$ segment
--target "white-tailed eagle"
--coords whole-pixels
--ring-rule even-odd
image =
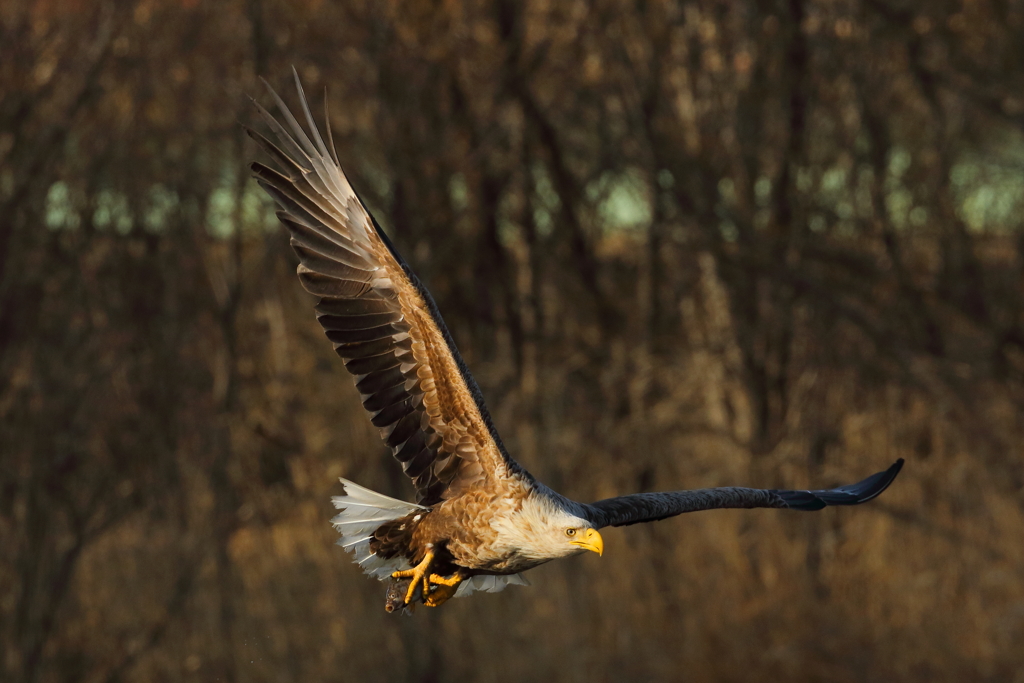
[[[811,511],[834,505],[855,505],[869,501],[887,488],[901,469],[902,460],[854,485],[819,491],[766,490],[734,487],[625,495],[588,504],[575,502],[542,485],[508,455],[491,420],[478,387],[462,359],[430,295],[360,201],[340,166],[328,125],[326,142],[320,135],[296,74],[295,78],[308,131],[304,130],[277,94],[271,91],[285,125],[256,103],[258,111],[276,137],[277,145],[256,131],[248,132],[276,163],[277,171],[259,162],[252,165],[253,175],[279,206],[278,216],[291,233],[291,244],[299,258],[298,275],[305,289],[317,297],[316,316],[354,379],[365,410],[416,489],[416,504],[392,499],[342,479],[343,494],[332,499],[339,512],[332,522],[341,536],[339,542],[370,575],[390,581],[388,611],[420,602],[433,607],[473,590],[496,591],[511,583],[526,583],[520,573],[549,561],[587,551],[604,552],[600,528],[660,520],[687,512],[720,508],[778,508]]]

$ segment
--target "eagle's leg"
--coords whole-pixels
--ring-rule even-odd
[[[392,578],[403,578],[412,577],[405,598],[405,603],[409,604],[412,602],[416,589],[422,585],[422,593],[425,598],[429,592],[428,573],[435,554],[433,550],[428,550],[423,560],[413,569],[397,571],[392,574]]]
[[[450,577],[446,577],[438,574],[431,574],[429,578],[429,582],[434,585],[433,590],[424,598],[424,605],[431,607],[436,607],[441,605],[454,596],[459,586],[465,578],[461,571],[458,571]]]

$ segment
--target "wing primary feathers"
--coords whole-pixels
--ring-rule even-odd
[[[317,144],[317,148],[324,157],[332,158],[321,136],[318,128],[313,118],[302,86],[296,68],[292,66],[293,75],[299,96],[299,100],[306,118],[307,124]]]
[[[828,506],[855,505],[870,501],[884,491],[898,475],[904,463],[902,457],[886,470],[875,474],[855,484],[824,490],[773,490],[730,487],[656,493],[639,493],[603,500],[584,507],[587,518],[598,528],[609,526],[624,526],[638,523],[656,521],[689,512],[727,508],[775,508],[805,511],[816,511]]]
[[[327,91],[325,86],[324,93],[324,117],[326,132],[328,138],[327,145],[334,163],[340,168],[341,166],[337,153],[336,147],[334,143],[328,104]]]
[[[502,476],[517,474],[529,481],[533,480],[506,452],[478,388],[430,294],[398,252],[347,179],[338,161],[325,97],[326,136],[320,134],[297,73],[292,71],[308,132],[270,85],[263,81],[280,113],[276,116],[254,101],[255,107],[277,141],[249,129],[248,134],[274,161],[279,171],[257,162],[250,166],[257,181],[279,205],[278,217],[291,234],[291,244],[299,258],[298,276],[306,290],[320,297],[316,307],[318,320],[354,379],[372,423],[414,484],[421,504],[435,505],[462,481],[476,481],[485,470]],[[459,448],[474,452],[454,458],[444,444],[457,443],[464,432],[474,436]],[[437,410],[438,386],[443,387],[450,401]],[[432,397],[433,412],[428,412],[426,396]]]
[[[308,159],[310,158],[310,153],[316,149],[306,134],[285,103],[267,81],[261,78],[261,80],[270,93],[276,105],[291,129],[291,134],[293,140],[297,140],[301,145],[302,156]],[[278,128],[283,132],[287,133],[279,123],[275,128],[276,133]],[[266,117],[275,118],[267,112]]]
[[[288,148],[299,158],[308,162],[309,166],[305,168],[304,179],[317,193],[318,197],[311,197],[314,201],[323,200],[330,204],[334,203],[337,210],[343,210],[342,206],[336,203],[345,190],[341,187],[340,168],[335,173],[331,173],[317,149],[282,99],[262,77],[261,80],[269,91],[286,122],[292,130],[291,134],[269,113],[259,103],[255,103],[260,115]],[[310,115],[303,94],[302,98],[304,110],[307,114],[312,132],[319,139],[317,128]],[[298,77],[293,66],[293,72],[298,84]],[[328,182],[335,187],[328,188]]]
[[[284,169],[289,173],[285,177],[290,181],[294,182],[300,178],[303,170],[298,164],[274,143],[257,131],[246,126],[243,126],[247,134]],[[254,162],[251,167],[257,166]]]
[[[319,129],[313,117],[296,69],[293,65],[292,71],[300,102],[309,128],[316,142],[320,155],[319,165],[317,162],[316,155],[312,155],[318,173],[324,182],[330,182],[337,194],[341,195],[344,191],[339,180],[337,172],[333,173],[321,159],[326,159],[333,161],[340,169],[340,165],[331,155],[321,136]],[[329,129],[329,118],[327,124]]]
[[[309,161],[308,157],[304,149],[299,145],[270,112],[265,109],[259,102],[253,100],[253,104],[264,121],[273,131],[281,143],[288,148],[288,152],[292,155],[289,159],[289,165],[299,164],[300,160]],[[280,99],[265,80],[261,79],[266,87],[273,93],[279,103]],[[308,166],[301,166],[305,171],[310,172],[314,171],[311,164]]]
[[[858,483],[827,490],[805,491],[774,491],[784,501],[788,509],[807,511],[815,511],[828,506],[842,506],[855,505],[867,502],[878,496],[891,484],[902,468],[905,461],[901,458],[885,471],[874,474]]]

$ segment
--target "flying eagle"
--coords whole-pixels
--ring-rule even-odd
[[[318,297],[316,316],[354,380],[371,421],[416,488],[416,504],[395,500],[342,479],[343,494],[332,499],[339,512],[332,520],[341,544],[367,573],[390,582],[388,610],[421,602],[432,607],[473,590],[499,591],[507,584],[526,584],[520,573],[546,562],[588,551],[603,554],[604,544],[598,529],[666,519],[682,513],[719,508],[777,508],[812,511],[832,505],[855,505],[869,501],[886,489],[901,470],[902,460],[856,484],[818,491],[765,490],[735,487],[625,495],[588,504],[571,501],[535,479],[507,453],[487,411],[480,392],[428,292],[365,207],[341,168],[328,124],[326,141],[321,137],[295,73],[308,134],[268,84],[286,127],[254,100],[256,108],[278,140],[278,145],[252,129],[247,132],[278,165],[278,171],[256,161],[251,167],[254,177],[279,205],[277,215],[292,235],[290,242],[299,258],[298,277],[307,291]]]

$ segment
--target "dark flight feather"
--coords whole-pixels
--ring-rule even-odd
[[[827,490],[801,491],[756,489],[736,487],[729,487],[654,493],[639,493],[607,499],[584,506],[588,519],[598,528],[609,526],[622,526],[665,519],[688,512],[728,508],[776,508],[815,512],[827,506],[856,505],[869,501],[885,490],[893,481],[903,466],[904,460],[900,459],[885,471],[874,474],[858,483]]]

